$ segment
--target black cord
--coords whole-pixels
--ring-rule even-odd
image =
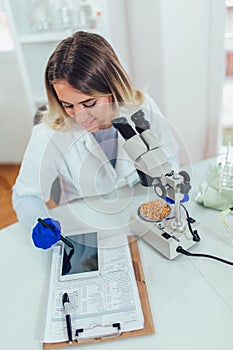
[[[217,257],[212,255],[199,253],[191,253],[184,249],[180,246],[178,246],[176,250],[177,252],[187,256],[199,257],[203,257],[212,259],[231,265],[233,265],[233,262]]]
[[[192,223],[196,221],[190,217],[188,211],[185,206],[181,203],[179,204],[182,206],[186,213],[188,226],[189,230],[193,237],[193,241],[198,242],[200,241],[200,236],[198,234],[197,230],[195,230],[193,231],[191,224]]]
[[[202,253],[191,253],[180,246],[178,246],[176,250],[177,252],[187,256],[198,257],[203,257],[213,259],[218,261],[229,265],[233,265],[233,262],[220,258],[216,256],[211,255]],[[193,231],[192,229],[191,222],[192,224],[195,220],[190,217],[188,211],[185,206],[181,203],[180,203],[184,210],[185,210],[187,217],[188,226],[190,231],[193,236],[193,240],[196,241],[200,241],[200,238],[196,230]],[[233,207],[231,207],[230,210],[233,210]]]

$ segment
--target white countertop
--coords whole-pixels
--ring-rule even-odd
[[[154,335],[145,336],[92,345],[82,345],[82,349],[105,349],[112,350],[121,348],[134,350],[149,349],[166,350],[171,349],[208,350],[231,350],[233,346],[232,330],[233,326],[233,267],[216,261],[203,258],[180,256],[170,262],[146,243],[141,240],[138,242],[156,331]],[[51,255],[51,250],[43,251],[34,247],[29,234],[24,231],[20,224],[16,223],[0,231],[1,296],[0,341],[0,349],[13,350],[41,350],[43,346],[40,342],[45,314]],[[140,186],[134,188],[122,189],[118,192],[101,200],[95,198],[83,201],[78,201],[67,206],[55,209],[52,215],[61,221],[64,234],[67,230],[77,227],[84,227],[88,223],[106,234],[115,234],[119,232],[128,232],[127,222],[132,210],[145,200],[146,189]],[[193,252],[201,252],[215,255],[233,261],[233,245],[227,234],[227,230],[222,222],[218,211],[204,208],[192,200],[189,207],[190,215],[200,222],[199,231],[202,241],[189,250]],[[193,166],[193,198],[197,191],[198,185],[206,172],[209,161],[203,161]]]

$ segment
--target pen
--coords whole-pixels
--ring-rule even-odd
[[[74,248],[73,244],[64,237],[65,236],[60,235],[60,239],[71,248]],[[43,220],[40,218],[38,218],[38,222],[42,224],[44,227],[49,228],[52,230],[53,230],[53,227],[48,224]]]
[[[65,310],[66,320],[67,331],[69,344],[72,344],[72,334],[71,317],[69,311],[69,298],[68,293],[64,293],[62,299],[63,306]]]

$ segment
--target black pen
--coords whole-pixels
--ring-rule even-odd
[[[60,239],[71,248],[74,248],[73,244],[63,236],[61,235],[60,234]],[[53,227],[48,224],[43,220],[40,218],[38,218],[38,222],[42,224],[44,227],[49,228],[52,230],[54,230]]]
[[[67,331],[69,344],[71,345],[72,343],[72,334],[71,317],[69,311],[69,298],[68,293],[64,293],[62,299],[63,306],[65,310],[66,320]]]

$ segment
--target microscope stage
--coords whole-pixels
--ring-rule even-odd
[[[186,222],[183,232],[179,232],[178,230],[172,229],[172,219],[158,222],[154,222],[146,221],[138,216],[138,210],[135,210],[130,217],[129,224],[131,229],[136,236],[141,238],[144,240],[168,259],[171,260],[180,255],[176,250],[179,245],[186,250],[192,246],[198,242],[193,241],[193,237],[190,232]],[[195,229],[196,222],[191,226]]]

